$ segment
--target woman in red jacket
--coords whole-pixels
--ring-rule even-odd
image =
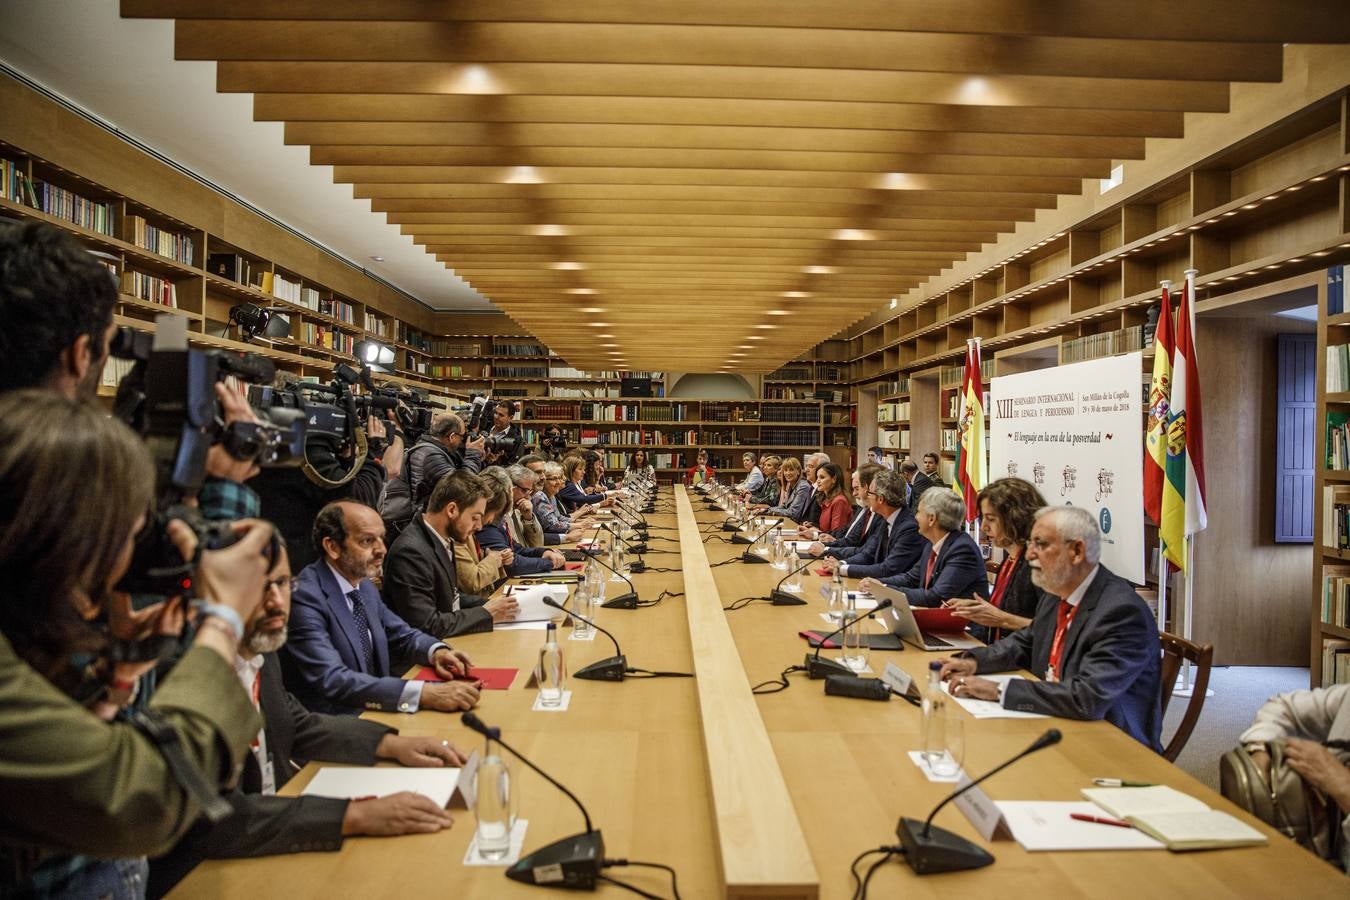
[[[818,468],[816,475],[816,499],[820,508],[819,520],[816,525],[821,532],[833,531],[848,524],[853,516],[853,507],[846,490],[843,472],[837,464],[832,462],[823,464]]]

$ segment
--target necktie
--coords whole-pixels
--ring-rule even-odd
[[[937,555],[936,552],[930,551],[926,567],[923,587],[927,589],[930,585]]]
[[[346,595],[352,603],[352,610],[357,629],[366,672],[373,674],[374,666],[374,660],[370,624],[368,615],[358,590],[354,590]]]
[[[1066,634],[1077,611],[1077,607],[1071,604],[1066,600],[1061,600],[1057,611],[1056,628],[1051,647],[1046,681],[1059,681],[1062,673],[1061,662]]]

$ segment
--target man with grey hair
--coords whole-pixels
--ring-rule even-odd
[[[1034,583],[1046,592],[1029,627],[1013,633],[990,646],[966,652],[943,663],[942,678],[951,681],[952,694],[1000,702],[1005,708],[1084,720],[1105,719],[1160,753],[1160,643],[1153,615],[1131,584],[1100,565],[1100,532],[1092,515],[1081,507],[1045,507],[1038,512],[1026,552]],[[1043,681],[1017,679],[1001,684],[975,675],[1028,669]]]
[[[484,437],[480,436],[468,442],[464,441],[466,426],[457,414],[445,412],[433,415],[430,427],[405,455],[401,472],[386,483],[379,501],[379,509],[391,542],[425,506],[431,492],[443,477],[459,469],[478,474],[483,464]]]
[[[831,461],[827,453],[817,451],[806,455],[803,461],[804,473],[803,477],[806,482],[814,487],[819,468]],[[814,524],[819,522],[821,509],[814,490],[801,521]]]
[[[928,541],[920,535],[914,515],[907,509],[905,501],[905,483],[898,473],[884,470],[876,473],[866,496],[874,514],[885,522],[872,527],[883,527],[882,538],[874,543],[868,541],[857,552],[844,559],[826,558],[822,565],[829,571],[838,571],[844,577],[879,578],[896,575],[908,571],[920,560],[928,546]]]
[[[512,507],[509,513],[512,526],[512,532],[525,547],[537,547],[561,544],[561,535],[545,533],[535,515],[531,499],[534,493],[537,480],[535,472],[524,465],[517,463],[505,467],[512,484]]]
[[[909,509],[917,513],[919,506],[919,502],[924,492],[935,485],[927,476],[919,471],[918,465],[911,460],[907,458],[897,467],[908,484]]]
[[[905,573],[879,579],[880,583],[901,590],[911,606],[936,607],[953,598],[988,597],[988,577],[979,546],[962,528],[965,506],[961,496],[951,489],[934,487],[923,493],[916,516],[919,534],[929,542],[929,547],[918,561]],[[863,580],[862,589],[869,590],[877,581],[871,578]]]

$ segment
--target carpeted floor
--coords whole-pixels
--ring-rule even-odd
[[[1215,694],[1207,698],[1200,719],[1185,748],[1177,760],[1178,765],[1214,789],[1218,790],[1218,758],[1236,744],[1237,738],[1250,724],[1256,710],[1268,699],[1278,693],[1308,688],[1308,668],[1258,667],[1235,667],[1213,668],[1209,687]],[[1185,711],[1188,698],[1173,697],[1163,728],[1163,745],[1167,743]]]

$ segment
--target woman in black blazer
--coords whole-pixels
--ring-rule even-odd
[[[606,492],[589,493],[582,484],[588,468],[587,462],[580,456],[570,456],[565,459],[562,465],[566,482],[556,499],[569,514],[589,505],[594,505],[598,508],[610,505],[612,501],[608,499]]]
[[[1008,634],[1030,625],[1042,595],[1031,579],[1032,571],[1025,558],[1026,545],[1038,510],[1046,505],[1042,496],[1032,484],[1021,479],[1008,477],[993,481],[980,492],[981,531],[1006,554],[987,602],[977,597],[954,600],[955,613],[973,622],[972,634],[989,644]]]

